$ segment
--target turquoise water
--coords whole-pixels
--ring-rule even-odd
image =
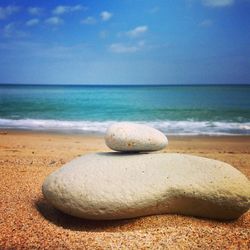
[[[115,121],[134,121],[148,124],[157,128],[168,134],[250,134],[250,85],[198,86],[70,86],[0,85],[0,128],[7,128],[37,130],[51,130],[68,131],[88,133],[103,133],[109,124]]]

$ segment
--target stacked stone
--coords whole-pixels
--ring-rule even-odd
[[[131,123],[116,123],[107,130],[105,140],[108,147],[119,152],[97,153],[84,155],[71,161],[47,177],[42,188],[45,198],[58,209],[68,214],[82,218],[97,220],[124,219],[148,215],[168,213],[210,218],[215,219],[236,219],[250,208],[250,182],[243,174],[228,164],[215,160],[185,154],[167,153],[148,153],[166,148],[168,141],[164,134],[157,130],[148,126]]]
[[[164,149],[168,145],[168,140],[166,136],[161,132],[155,129],[148,126],[132,123],[124,122],[120,122],[110,126],[106,132],[105,141],[106,145],[111,149],[116,151],[125,152],[135,152],[135,153],[156,151]]]

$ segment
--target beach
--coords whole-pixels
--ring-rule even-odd
[[[110,151],[106,146],[102,136],[87,134],[86,135],[8,130],[1,129],[0,135],[0,249],[7,249],[98,249],[199,249],[249,249],[250,243],[250,211],[237,220],[224,222],[176,215],[158,215],[126,220],[112,221],[89,221],[72,217],[53,208],[44,198],[41,191],[42,184],[46,176],[60,167],[67,162],[76,157],[88,153]],[[220,160],[229,163],[250,178],[250,136],[169,136],[169,146],[163,152],[174,152],[191,154]]]
[[[139,1],[11,1],[3,0],[0,4],[0,244],[0,250],[125,249],[206,249],[229,249],[250,250],[250,35],[250,0],[240,1],[233,0]]]

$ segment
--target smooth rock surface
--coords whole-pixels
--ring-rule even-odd
[[[130,218],[146,215],[168,213],[219,219],[236,219],[249,209],[250,203],[250,184],[248,179],[240,172],[228,164],[218,161],[205,158],[181,154],[144,154],[138,155],[134,154],[108,153],[96,153],[86,155],[73,160],[47,177],[42,188],[43,194],[50,203],[60,210],[71,215],[83,218],[98,220]]]
[[[144,125],[134,123],[126,122],[120,122],[112,125],[108,128],[105,137],[105,141],[107,146],[112,149],[116,151],[122,151],[127,152],[129,151],[138,152],[155,151],[160,150],[166,147],[168,143],[167,137],[161,132],[151,127]]]

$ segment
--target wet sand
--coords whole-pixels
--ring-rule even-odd
[[[110,151],[105,145],[102,137],[94,136],[68,135],[38,133],[15,131],[0,131],[0,249],[129,249],[236,249],[250,249],[250,211],[235,221],[224,222],[174,215],[167,215],[151,216],[135,219],[105,222],[89,221],[68,216],[55,209],[46,202],[41,192],[41,186],[46,176],[73,158],[86,153],[100,151]],[[244,136],[231,136],[229,137],[169,137],[170,144],[164,152],[174,152],[187,153],[221,160],[231,164],[250,178],[250,137]]]

